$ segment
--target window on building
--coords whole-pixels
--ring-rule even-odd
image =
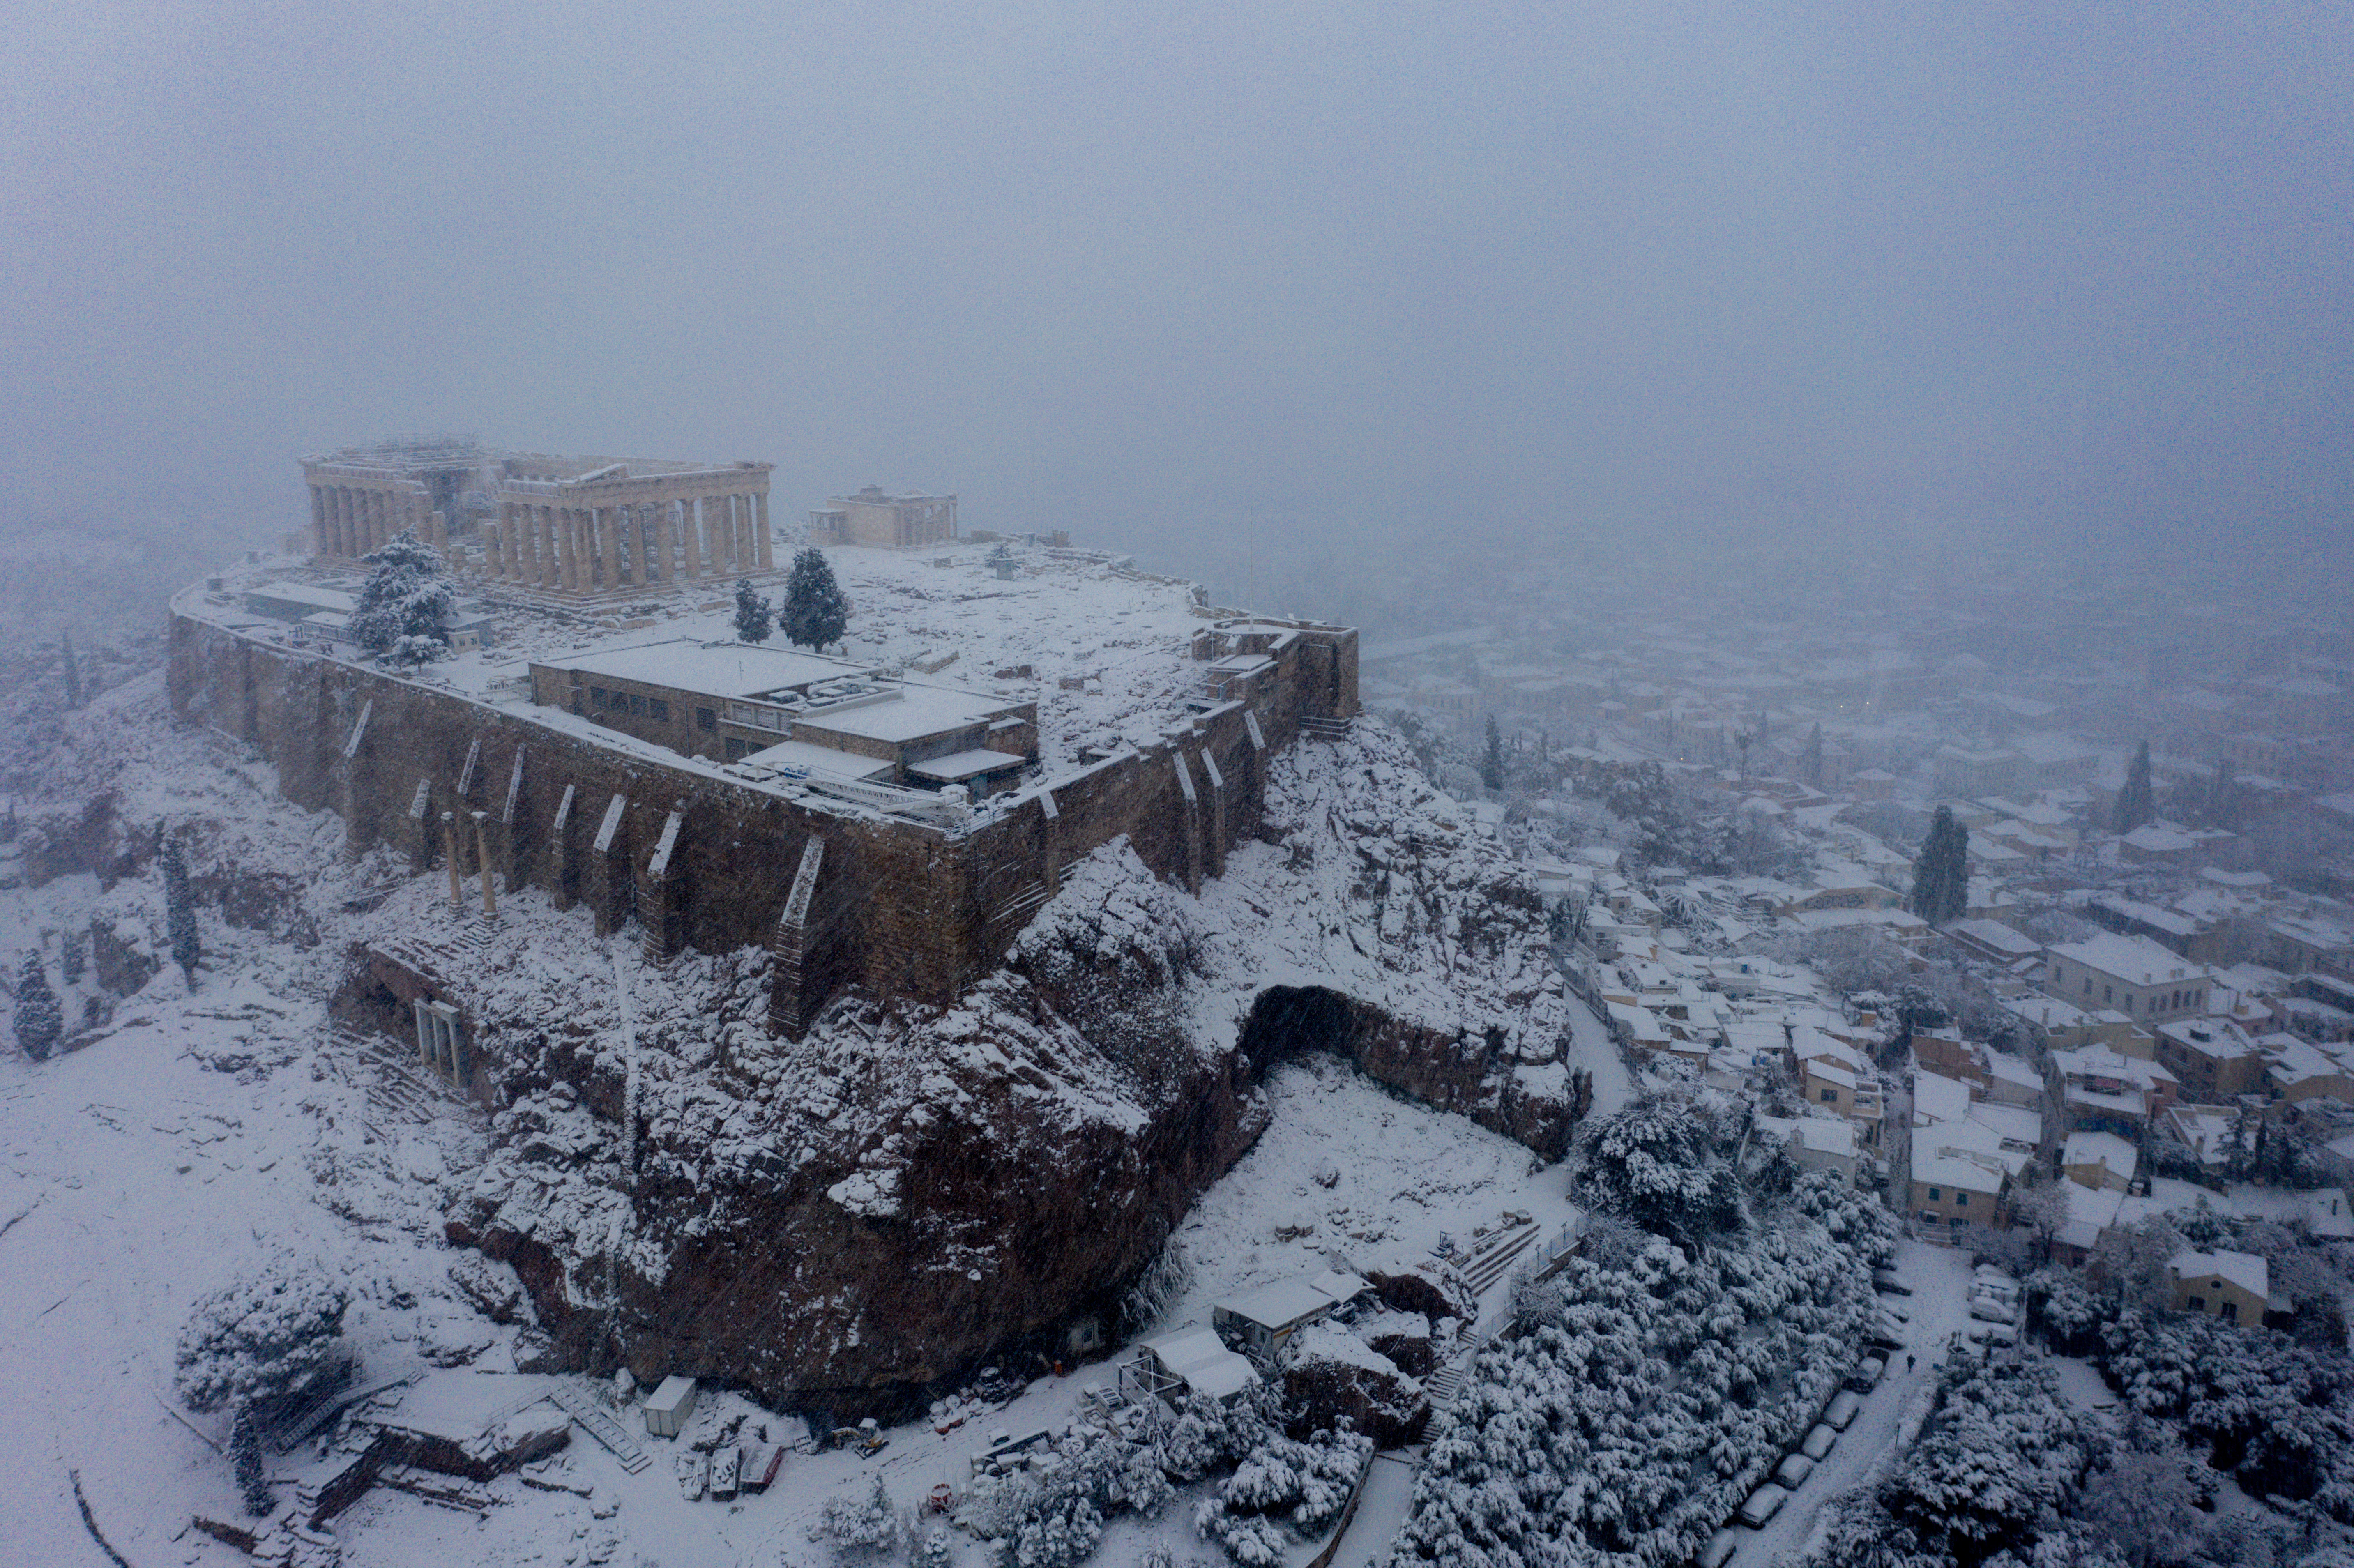
[[[2221,1313],[2225,1320],[2236,1323],[2238,1316],[2238,1302],[2227,1299],[2221,1302]]]
[[[738,759],[746,754],[746,744],[739,738],[733,736],[725,737],[724,748],[726,758],[730,761]]]
[[[2191,1295],[2186,1299],[2189,1308],[2195,1311],[2204,1311],[2206,1307],[2205,1298],[2196,1295]]]
[[[1825,1103],[1836,1103],[1838,1097],[1838,1090],[1834,1087],[1826,1087],[1820,1091],[1820,1100]]]
[[[667,723],[669,719],[669,705],[665,699],[649,699],[650,716],[655,720]]]
[[[716,710],[705,707],[697,707],[696,712],[696,726],[699,730],[705,732],[716,732]]]
[[[1935,1202],[1941,1201],[1941,1189],[1933,1186],[1928,1191],[1929,1201]]]
[[[633,716],[644,716],[646,710],[646,699],[640,694],[631,694],[628,698],[629,711]]]
[[[2091,980],[2089,976],[2085,976],[2082,978],[2082,993],[2089,997],[2091,991]]]
[[[590,701],[593,706],[602,708],[609,705],[609,694],[606,688],[592,686],[589,689]]]
[[[2102,989],[2103,1000],[2105,1004],[2112,1003],[2114,1000],[2114,988],[2105,984]]]

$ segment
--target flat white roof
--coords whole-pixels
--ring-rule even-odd
[[[1020,755],[982,748],[975,748],[907,766],[908,772],[945,782],[959,782],[981,775],[1025,766],[1027,759]]]
[[[794,650],[734,642],[705,643],[687,639],[672,639],[633,646],[557,656],[537,661],[547,667],[727,698],[748,699],[781,689],[804,687],[820,681],[873,673],[870,666]]]
[[[1251,1385],[1257,1378],[1247,1359],[1227,1349],[1209,1325],[1198,1324],[1140,1341],[1169,1372],[1184,1381],[1190,1390],[1214,1399],[1226,1398]]]
[[[960,726],[979,724],[1020,705],[994,697],[948,687],[907,683],[899,686],[896,699],[834,711],[796,715],[795,725],[899,745]]]
[[[1215,1303],[1216,1309],[1277,1330],[1330,1310],[1334,1300],[1303,1278],[1276,1282]]]
[[[739,766],[815,772],[854,780],[866,780],[888,775],[894,771],[893,763],[803,741],[787,740],[741,758]]]

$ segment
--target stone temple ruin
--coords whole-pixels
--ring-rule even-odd
[[[488,587],[574,599],[642,592],[705,578],[741,577],[775,569],[768,512],[770,464],[553,457],[488,450],[471,437],[412,437],[305,459],[302,465],[311,500],[310,551],[316,557],[357,559],[406,529],[456,563],[472,564]]]
[[[1123,834],[1153,874],[1197,891],[1261,818],[1268,758],[1301,736],[1343,732],[1357,710],[1357,637],[1353,629],[1195,608],[1198,685],[1157,725],[1050,778],[1039,768],[1035,706],[811,654],[624,635],[613,618],[609,639],[481,690],[378,667],[345,647],[287,637],[281,622],[241,611],[260,585],[217,577],[175,597],[171,621],[170,692],[175,714],[251,744],[274,765],[287,798],[342,816],[354,851],[386,842],[452,874],[545,889],[559,907],[586,904],[600,934],[637,922],[650,958],[763,946],[773,955],[770,1022],[797,1036],[843,987],[945,1006],[993,967],[1075,860]],[[313,577],[408,526],[444,551],[469,588],[522,616],[626,592],[632,604],[771,562],[765,463],[720,467],[524,457],[451,438],[391,443],[309,460]],[[439,1020],[431,1049],[444,1062],[462,1059],[464,1025]],[[403,1003],[444,999],[412,982]]]

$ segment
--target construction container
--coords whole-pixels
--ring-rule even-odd
[[[693,1413],[697,1389],[696,1380],[688,1377],[673,1375],[668,1377],[648,1399],[644,1407],[646,1429],[651,1436],[677,1437]]]

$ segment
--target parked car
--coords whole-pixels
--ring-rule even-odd
[[[1846,1387],[1861,1393],[1867,1393],[1876,1387],[1885,1372],[1885,1361],[1878,1356],[1872,1356],[1861,1361],[1846,1380]]]
[[[1883,1319],[1876,1319],[1864,1330],[1865,1343],[1875,1349],[1893,1351],[1903,1349],[1904,1342],[1897,1326]]]
[[[1814,1460],[1820,1460],[1828,1454],[1837,1439],[1838,1433],[1828,1425],[1817,1424],[1807,1435],[1799,1446],[1799,1451]]]
[[[1854,1393],[1842,1391],[1835,1395],[1824,1409],[1822,1422],[1838,1431],[1843,1431],[1850,1425],[1861,1409],[1861,1400]]]
[[[2016,1322],[2018,1314],[2016,1305],[1990,1298],[1978,1297],[1970,1300],[1969,1314],[1972,1319],[1990,1323],[2010,1325]]]
[[[1695,1560],[1698,1568],[1721,1568],[1734,1554],[1740,1538],[1735,1531],[1729,1527],[1716,1531]]]
[[[1875,1288],[1882,1293],[1899,1296],[1909,1296],[1914,1293],[1911,1287],[1903,1283],[1893,1269],[1882,1268],[1874,1270],[1872,1278]]]
[[[1769,1481],[1759,1488],[1744,1502],[1736,1512],[1736,1519],[1752,1529],[1760,1529],[1776,1516],[1791,1495],[1789,1489]]]
[[[1800,1453],[1793,1453],[1786,1456],[1775,1472],[1775,1478],[1779,1484],[1794,1489],[1802,1485],[1816,1467],[1816,1461]]]

